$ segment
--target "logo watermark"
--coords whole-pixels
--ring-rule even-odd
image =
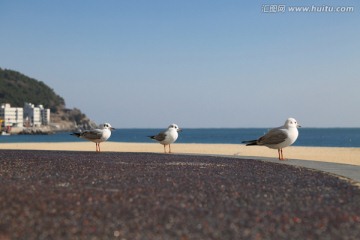
[[[308,6],[291,6],[280,4],[264,4],[266,5],[262,5],[261,10],[263,13],[287,13],[285,12],[294,13],[351,13],[355,11],[355,7],[353,6],[334,6],[324,5],[318,6],[314,5]]]

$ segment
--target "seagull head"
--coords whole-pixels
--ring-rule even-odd
[[[173,129],[177,131],[177,132],[181,132],[183,130],[179,128],[178,125],[174,124],[170,124],[172,125],[169,125],[168,129]]]
[[[107,123],[103,123],[105,124],[101,124],[101,128],[104,129],[114,130],[116,129],[112,127],[111,124]]]
[[[297,128],[301,127],[296,120],[297,119],[292,118],[288,118],[285,123],[284,126],[288,128],[290,127],[294,127]]]

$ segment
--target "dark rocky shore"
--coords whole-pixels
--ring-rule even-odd
[[[0,239],[360,239],[360,189],[343,180],[328,174],[302,168],[259,161],[230,158],[139,153],[115,153],[36,151],[20,151],[6,150],[0,152]]]

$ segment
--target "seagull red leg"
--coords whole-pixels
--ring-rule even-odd
[[[281,156],[280,149],[278,149],[278,159],[281,160]]]
[[[284,160],[282,161],[286,160],[283,155],[283,149],[280,149],[281,157],[279,160]]]

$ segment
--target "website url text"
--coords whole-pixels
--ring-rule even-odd
[[[354,12],[355,8],[352,6],[330,6],[326,5],[316,6],[315,5],[309,6],[290,6],[279,4],[268,4],[266,5],[262,5],[262,7],[261,11],[264,13],[283,13],[287,12],[302,13],[350,13]]]

